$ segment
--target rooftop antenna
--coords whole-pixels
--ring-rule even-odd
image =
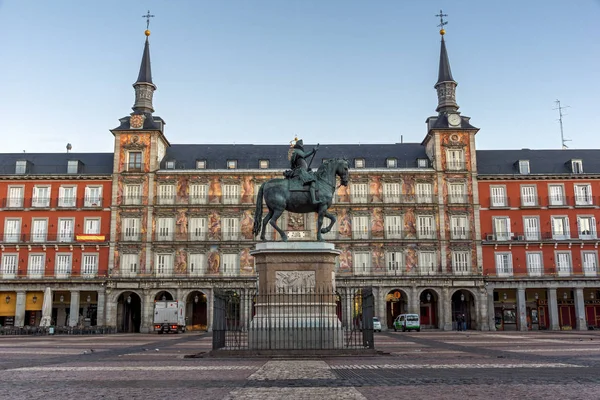
[[[573,140],[563,138],[564,137],[563,126],[563,122],[562,120],[563,116],[567,115],[568,114],[563,114],[563,109],[568,108],[570,108],[570,106],[561,106],[560,100],[557,99],[555,102],[558,106],[553,110],[559,110],[559,118],[558,120],[560,125],[561,137],[561,141],[562,149],[567,149],[568,147],[565,143]]]
[[[67,143],[66,148],[68,154],[70,152],[72,148],[72,145],[69,143]]]

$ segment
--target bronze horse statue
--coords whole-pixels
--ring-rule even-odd
[[[312,204],[307,186],[302,190],[289,190],[293,179],[272,179],[262,184],[258,192],[254,219],[253,232],[254,236],[260,235],[261,240],[265,241],[266,226],[268,222],[279,234],[284,242],[288,240],[287,234],[277,226],[277,221],[285,210],[296,213],[318,212],[317,233],[317,241],[323,241],[322,234],[328,233],[336,221],[335,215],[327,211],[331,207],[336,188],[336,176],[340,177],[341,185],[347,186],[349,163],[344,159],[336,158],[324,162],[315,173],[316,185],[319,195],[319,204]],[[262,220],[263,208],[263,196],[269,212]],[[324,215],[331,221],[326,228],[322,228]]]

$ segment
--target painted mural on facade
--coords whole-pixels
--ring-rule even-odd
[[[251,248],[243,248],[240,253],[240,274],[245,275],[250,275],[254,274],[254,257],[250,254]]]

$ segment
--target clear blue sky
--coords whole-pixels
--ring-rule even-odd
[[[598,0],[417,1],[301,0],[139,1],[105,0],[93,2],[72,0],[38,1],[0,0],[0,110],[3,152],[62,152],[69,141],[75,151],[113,151],[113,138],[108,130],[118,126],[118,119],[129,114],[134,100],[132,85],[136,79],[143,49],[145,22],[141,16],[149,9],[156,17],[151,20],[151,53],[154,84],[158,86],[154,99],[156,114],[166,119],[166,137],[173,143],[287,143],[297,134],[308,143],[375,143],[398,142],[420,142],[426,133],[424,119],[435,114],[437,99],[433,86],[437,78],[440,38],[435,15],[441,7],[448,16],[446,40],[461,112],[478,128],[477,145],[480,149],[509,148],[560,148],[560,133],[554,99],[570,107],[563,123],[570,148],[600,148],[600,132],[598,104],[600,60],[599,32],[600,4]]]

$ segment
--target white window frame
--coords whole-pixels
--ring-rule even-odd
[[[582,174],[584,173],[583,168],[582,160],[574,159],[576,160],[571,160],[571,165],[572,173],[575,174]]]
[[[55,277],[59,279],[70,278],[72,271],[73,253],[56,253],[55,260]]]
[[[239,217],[221,217],[222,240],[232,241],[230,240],[238,240],[240,236],[239,221]]]
[[[351,203],[368,203],[368,183],[351,183],[350,192],[351,190]]]
[[[141,241],[141,218],[137,217],[126,217],[122,219],[122,233],[123,241]]]
[[[158,184],[158,204],[163,205],[170,205],[175,204],[175,200],[176,188],[174,184]]]
[[[175,221],[175,217],[156,217],[156,241],[174,241]]]
[[[396,168],[397,166],[397,159],[395,158],[387,158],[386,160],[386,164],[387,168]]]
[[[207,204],[208,200],[208,184],[194,184],[189,185],[189,200],[190,204]]]
[[[464,275],[469,274],[470,270],[471,260],[471,251],[452,251],[452,267],[454,275]]]
[[[416,219],[417,225],[417,239],[436,239],[436,231],[435,220],[434,216],[430,215],[418,215]]]
[[[452,170],[457,171],[465,169],[465,162],[464,151],[461,149],[448,149],[446,156],[446,162],[447,170]]]
[[[593,201],[591,184],[574,184],[575,206],[588,206],[593,205]]]
[[[521,207],[535,207],[539,205],[537,194],[537,185],[521,185],[520,192],[521,190]]]
[[[79,172],[79,168],[80,164],[78,160],[68,160],[67,165],[67,174],[78,174]]]
[[[173,269],[174,255],[170,253],[157,253],[155,256],[155,277],[169,277],[173,276]]]
[[[544,267],[543,266],[543,252],[526,252],[526,260],[528,276],[535,277],[539,277],[543,276]]]
[[[353,253],[353,263],[354,275],[358,275],[361,276],[365,275],[369,275],[371,271],[371,253],[368,251],[359,251]]]
[[[589,216],[577,216],[578,235],[580,239],[584,240],[588,240],[597,239],[596,220],[594,216]],[[584,229],[584,225],[589,225],[586,227],[590,229]]]
[[[127,171],[132,171],[139,172],[143,171],[144,167],[144,155],[142,151],[129,151],[127,154],[127,162],[126,167]],[[132,165],[132,161],[131,159],[134,154],[136,155],[139,154],[139,166],[138,168],[137,163]]]
[[[496,273],[498,277],[509,277],[513,276],[513,266],[512,253],[508,252],[495,252],[494,256],[495,260],[496,268]]]
[[[354,160],[354,168],[358,168],[357,169],[361,168],[365,168],[365,162],[364,158],[357,158],[355,159]]]
[[[529,160],[519,160],[518,164],[519,168],[519,173],[522,175],[528,175],[531,173],[530,169],[530,165]]]
[[[597,276],[598,272],[598,255],[597,251],[582,251],[581,254],[582,268],[584,276]]]
[[[24,208],[24,186],[12,186],[8,186],[7,195],[8,193],[6,207],[9,208]]]
[[[48,230],[48,218],[33,218],[31,224],[31,242],[36,243],[41,243],[46,242],[47,238]]]
[[[189,262],[188,273],[189,276],[202,276],[205,274],[206,264],[206,255],[202,253],[188,253],[188,258]]]
[[[74,238],[74,234],[75,220],[74,218],[59,218],[57,226],[58,226],[57,231],[57,242],[73,242]]]
[[[404,253],[400,251],[387,251],[385,254],[386,270],[388,275],[402,275],[404,271]]]
[[[240,184],[222,184],[223,196],[223,204],[239,204],[241,199],[240,192]]]
[[[510,218],[505,216],[493,216],[492,219],[494,232],[494,236],[496,241],[507,241],[511,240],[512,236],[513,236],[511,231]]]
[[[196,160],[196,169],[206,169],[206,160]]]
[[[420,275],[431,275],[437,273],[436,262],[437,264],[437,253],[434,251],[418,251],[418,270]]]
[[[560,184],[548,184],[549,202],[549,206],[566,206],[566,201],[564,185]]]
[[[47,185],[36,185],[33,187],[32,198],[32,205],[31,203],[32,208],[46,208],[50,207],[51,190],[51,186]]]
[[[383,184],[383,194],[384,202],[389,203],[401,203],[401,184],[396,182],[392,183],[393,182],[387,182]]]
[[[572,262],[571,251],[555,251],[555,263],[557,276],[563,277],[566,276],[570,276],[572,273]]]
[[[457,204],[461,204],[466,202],[466,198],[465,183],[448,183],[448,197],[449,203]]]
[[[541,238],[540,223],[539,216],[524,216],[523,218],[524,236],[525,241],[539,241]]]
[[[27,274],[28,278],[32,279],[36,279],[43,278],[45,274],[46,253],[30,253],[28,259]]]
[[[551,224],[552,236],[553,240],[565,240],[570,239],[571,235],[570,236],[570,231],[569,216],[551,216]],[[556,229],[560,227],[560,230]]]
[[[24,160],[17,160],[15,164],[15,174],[21,175],[27,173],[28,162]]]
[[[490,208],[500,208],[508,206],[508,201],[506,193],[506,186],[490,186]]]
[[[417,167],[420,168],[428,168],[428,159],[419,158],[418,160],[417,158]]]
[[[268,160],[263,159],[259,160],[259,169],[268,169],[269,167],[269,160]]]
[[[403,219],[401,215],[387,215],[384,220],[385,232],[385,239],[401,239],[403,236]]]
[[[99,253],[82,253],[81,258],[81,276],[85,278],[95,278],[98,273],[98,269]]]
[[[138,275],[140,266],[140,255],[133,253],[126,253],[121,255],[120,262],[120,275],[124,277],[134,277]]]
[[[142,205],[142,184],[129,184],[125,185],[124,196],[124,205]]]
[[[73,186],[69,185],[70,186],[59,186],[58,208],[75,208],[77,201],[77,186]],[[70,195],[67,194],[68,191],[71,191]]]
[[[369,239],[369,217],[364,215],[357,215],[352,217],[352,235],[353,239]]]
[[[165,162],[165,169],[175,169],[176,162],[173,160],[169,160]]]
[[[4,236],[3,241],[6,243],[16,243],[20,242],[21,230],[22,223],[21,218],[5,218],[4,223]]]
[[[221,275],[226,276],[238,276],[240,267],[239,266],[239,255],[236,253],[223,253],[221,259]]]
[[[103,187],[98,185],[92,185],[90,186],[86,186],[85,190],[84,203],[84,207],[102,207],[102,201],[103,201],[102,197]]]
[[[189,239],[192,241],[202,241],[206,240],[207,236],[207,217],[192,217],[188,219],[189,226],[188,230],[189,234]]]
[[[433,185],[428,182],[418,182],[415,187],[415,191],[417,203],[428,203],[428,204],[433,202]]]
[[[1,271],[1,275],[3,279],[12,279],[16,278],[18,270],[19,264],[19,253],[3,253],[2,256],[2,262],[0,270]]]
[[[469,239],[469,221],[467,215],[454,215],[450,217],[451,239],[460,240],[464,240]]]
[[[227,160],[227,169],[237,169],[237,160]]]
[[[100,235],[101,231],[101,219],[100,217],[96,218],[90,218],[86,217],[85,219],[84,217],[84,234],[89,235]]]

